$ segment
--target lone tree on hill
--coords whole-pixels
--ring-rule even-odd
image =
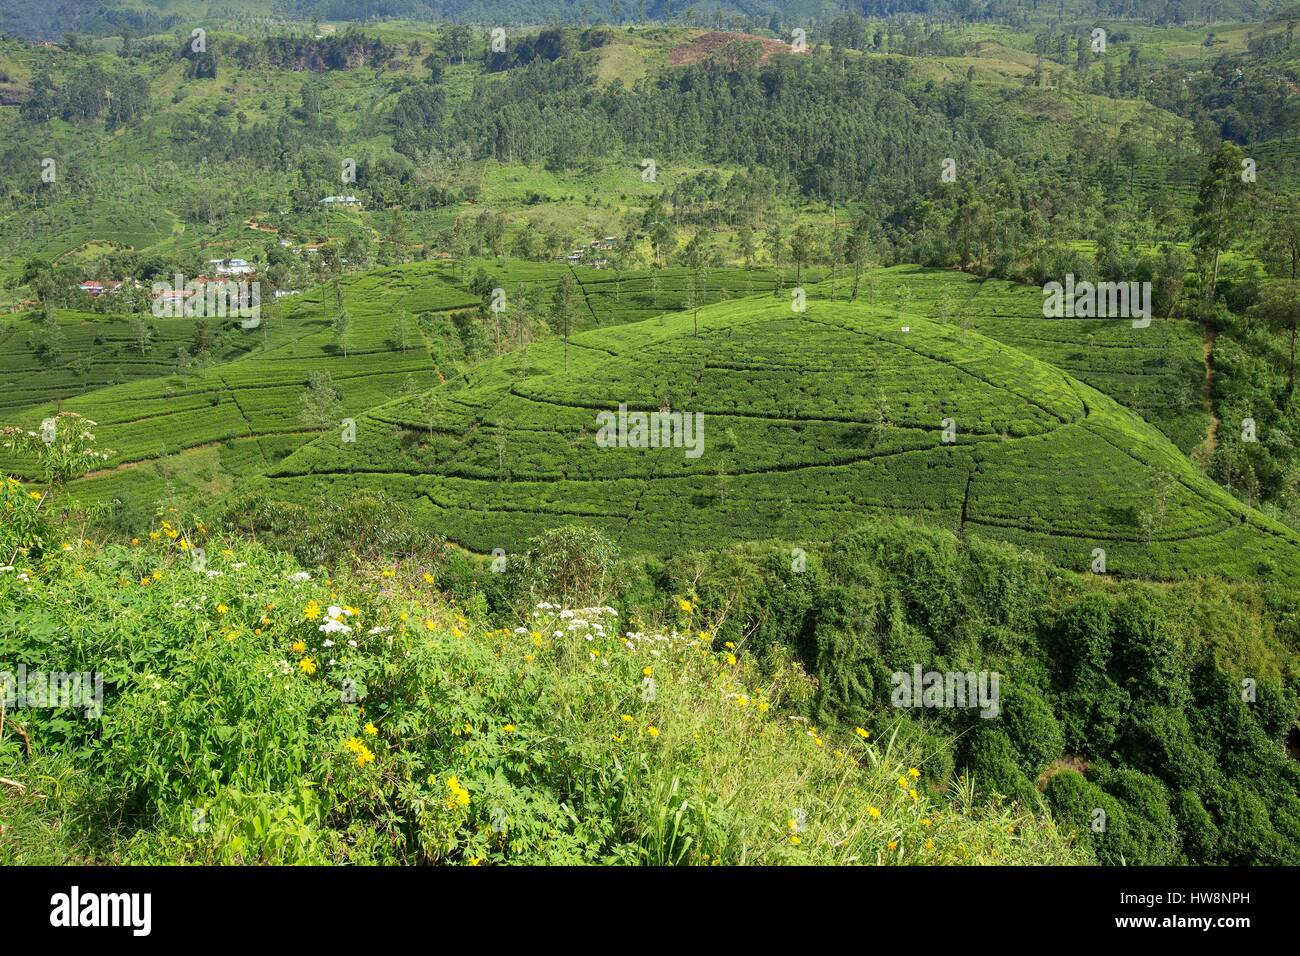
[[[311,372],[307,386],[300,399],[302,421],[308,428],[321,429],[332,427],[339,419],[341,412],[340,396],[328,371],[319,370]]]

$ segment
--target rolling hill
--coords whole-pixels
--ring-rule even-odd
[[[541,529],[577,522],[598,527],[630,548],[667,554],[684,544],[717,545],[764,538],[827,545],[864,516],[901,513],[966,533],[1024,544],[1066,567],[1089,568],[1102,547],[1108,571],[1157,577],[1202,573],[1300,580],[1300,536],[1242,505],[1208,480],[1160,433],[1105,395],[1041,361],[973,331],[860,304],[813,299],[802,316],[782,300],[760,297],[713,305],[698,311],[580,333],[568,347],[555,340],[510,354],[437,388],[426,398],[396,399],[359,417],[355,444],[328,433],[272,467],[264,480],[274,494],[305,501],[377,487],[408,503],[428,526],[475,551],[513,550]],[[598,447],[596,415],[623,405],[644,412],[666,409],[704,415],[704,449]]]

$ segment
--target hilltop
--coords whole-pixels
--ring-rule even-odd
[[[510,552],[540,530],[579,521],[599,528],[629,547],[669,554],[684,544],[774,538],[802,546],[827,542],[869,514],[909,515],[961,533],[1013,541],[1043,552],[1062,565],[1089,569],[1101,547],[1111,572],[1158,577],[1194,573],[1300,580],[1300,536],[1241,505],[1207,480],[1159,432],[1101,393],[1052,367],[976,333],[905,314],[839,301],[811,300],[806,314],[792,313],[789,303],[759,297],[576,335],[569,346],[553,341],[489,363],[421,398],[389,402],[359,418],[354,444],[327,435],[267,471],[274,493],[301,500],[377,488],[410,504],[418,519],[472,550]],[[700,448],[606,448],[596,443],[599,411],[700,413],[704,429]]]

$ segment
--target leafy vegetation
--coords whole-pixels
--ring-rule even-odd
[[[1036,863],[1294,865],[1299,841],[1300,425],[1295,394],[1300,271],[1300,43],[1285,5],[824,3],[682,5],[356,2],[166,2],[1,3],[0,73],[0,410],[0,667],[100,676],[103,707],[0,705],[0,861],[28,863]],[[1046,318],[1044,293],[1059,283],[1133,283],[1151,295],[1144,318]],[[1000,681],[982,706],[909,705],[898,677],[926,673]],[[204,312],[183,286],[247,276],[260,292],[255,315]],[[629,415],[656,416],[655,443],[607,425]]]

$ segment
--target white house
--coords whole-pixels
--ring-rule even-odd
[[[214,273],[219,276],[233,276],[253,274],[255,270],[245,259],[233,258],[229,260],[209,260],[209,265],[213,267]]]

